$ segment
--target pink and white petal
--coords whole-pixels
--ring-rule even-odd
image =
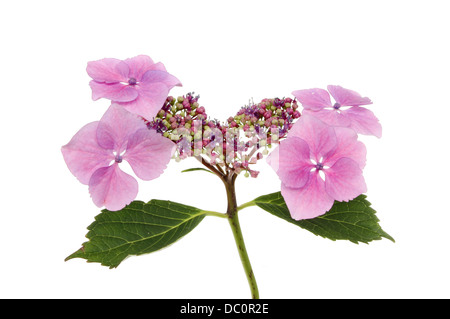
[[[381,139],[382,133],[382,127],[375,115],[371,111],[367,109],[362,107],[354,106],[342,112],[350,121],[350,127],[354,129],[357,133],[365,135],[373,135]]]
[[[182,86],[181,82],[174,76],[168,73],[168,72],[156,70],[150,70],[146,72],[145,73],[140,81],[147,84],[159,83],[163,83],[170,89],[174,87],[175,86]]]
[[[136,132],[129,138],[127,149],[123,157],[130,165],[136,175],[143,180],[151,180],[160,176],[166,168],[171,159],[176,148],[176,144],[161,135],[154,130],[145,128]]]
[[[154,64],[153,60],[148,56],[144,55],[138,55],[138,56],[124,60],[124,61],[128,66],[130,70],[129,74],[129,78],[134,78],[138,81],[141,81],[143,74],[147,71],[151,69]]]
[[[331,95],[332,95],[336,102],[343,106],[355,106],[372,104],[372,102],[369,98],[363,97],[358,93],[354,91],[338,86],[332,85],[328,85],[327,88]]]
[[[308,144],[302,139],[295,137],[290,137],[280,143],[280,144],[276,149],[272,151],[267,160],[269,164],[275,171],[284,185],[288,187],[299,188],[303,187],[308,181],[311,175],[311,171],[314,167],[310,159],[310,152]]]
[[[332,107],[329,93],[326,90],[318,88],[312,88],[314,89],[298,90],[292,92],[292,93],[302,105],[304,109],[313,110],[320,110],[326,107]]]
[[[93,122],[86,125],[75,134],[68,144],[64,145],[61,149],[66,164],[73,175],[83,184],[87,185],[92,175],[98,168],[106,166],[114,159],[112,152],[106,150],[98,145],[96,135],[97,128],[99,122]]]
[[[324,170],[325,174],[325,188],[327,193],[334,199],[338,201],[350,201],[368,190],[361,170],[357,162],[348,158],[342,158],[335,162],[333,166]]]
[[[113,150],[120,154],[126,147],[129,137],[136,132],[136,131],[147,127],[144,121],[141,117],[126,110],[117,103],[113,103],[104,114],[99,122],[97,132],[97,140],[99,145],[103,148]]]
[[[100,168],[94,172],[89,182],[89,191],[95,205],[99,207],[106,207],[108,210],[115,211],[119,210],[123,208],[136,198],[138,191],[138,184],[135,178],[119,169],[119,164],[115,163],[108,167]]]
[[[127,102],[132,101],[136,99],[138,95],[138,93],[134,87],[126,84],[120,83],[109,83],[111,84],[99,82],[92,80],[89,84],[92,90],[92,99],[97,100],[101,98],[105,98],[113,101],[122,102]]]
[[[122,61],[117,59],[111,58],[106,58],[100,60],[88,62],[87,69],[86,69],[89,76],[93,79],[98,82],[113,83],[120,82],[124,82],[128,81],[129,67]]]
[[[324,166],[333,166],[336,161],[344,157],[349,158],[357,162],[360,168],[363,169],[366,163],[366,157],[367,151],[365,145],[360,141],[358,141],[358,135],[353,129],[349,128],[339,127],[335,127],[335,129],[337,140],[337,147],[333,152],[328,154],[324,161]]]
[[[167,72],[167,71],[163,63],[162,62],[158,62],[150,66],[148,70],[155,70]]]
[[[129,102],[122,102],[118,103],[123,107],[130,112],[141,116],[150,121],[155,117],[164,104],[169,92],[169,88],[165,84],[161,83],[152,83],[148,84],[142,83],[136,86],[139,94],[138,98],[133,101]]]
[[[337,145],[337,138],[333,128],[317,118],[308,114],[303,114],[293,126],[288,134],[288,137],[298,137],[304,140],[309,145],[311,156],[317,163],[328,154],[335,149]]]
[[[292,218],[296,220],[315,218],[326,213],[334,205],[334,199],[328,195],[325,189],[324,181],[321,178],[318,173],[314,173],[307,184],[302,188],[290,188],[285,185],[281,184],[281,193],[286,203]]]
[[[305,110],[303,111],[303,115],[307,114],[316,117],[327,124],[333,126],[339,126],[348,127],[350,124],[350,120],[343,114],[342,114],[340,110],[332,109],[324,109],[316,111],[310,110]]]

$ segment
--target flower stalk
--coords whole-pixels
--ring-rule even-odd
[[[235,182],[238,175],[232,168],[226,166],[224,171],[220,166],[218,167],[212,165],[202,157],[200,156],[195,158],[221,179],[225,186],[227,197],[227,209],[226,214],[220,214],[222,217],[227,216],[234,237],[240,258],[250,287],[251,295],[253,299],[259,299],[259,293],[257,284],[250,261],[246,248],[240,225],[238,215],[238,211],[245,207],[238,207],[236,197]]]
[[[238,209],[236,197],[235,184],[235,180],[238,175],[234,173],[230,173],[221,179],[224,183],[226,189],[228,206],[226,215],[227,214],[229,223],[232,230],[233,234],[239,254],[248,282],[251,291],[251,295],[253,299],[259,299],[259,293],[257,284],[246,248],[240,225],[238,215]]]
[[[252,298],[255,299],[259,299],[259,293],[257,284],[248,255],[245,245],[239,222],[237,209],[231,217],[230,214],[228,220],[233,233],[234,237],[241,261],[245,271],[251,292]]]

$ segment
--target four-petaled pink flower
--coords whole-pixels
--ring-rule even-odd
[[[372,101],[366,97],[362,97],[356,92],[343,88],[340,86],[329,85],[326,87],[336,102],[332,104],[329,93],[326,90],[318,88],[294,91],[292,93],[303,106],[304,108],[303,114],[309,114],[315,116],[330,125],[335,126],[349,127],[353,129],[358,133],[368,135],[373,135],[380,138],[382,134],[382,128],[378,120],[370,110],[359,106],[364,105],[372,104]]]
[[[294,124],[286,139],[268,156],[268,162],[277,173],[282,182],[281,191],[292,217],[297,220],[314,218],[327,212],[332,206],[335,200],[340,201],[348,201],[358,196],[366,191],[366,185],[362,173],[362,169],[365,165],[366,149],[363,143],[357,141],[357,135],[353,129],[341,127],[332,127],[312,116],[304,115]]]
[[[124,159],[129,163],[136,176],[144,180],[152,180],[161,175],[171,158],[175,149],[175,144],[155,131],[148,129],[143,119],[137,115],[127,111],[117,104],[112,104],[100,121],[89,123],[79,130],[67,145],[62,147],[62,153],[69,170],[84,184],[89,185],[89,191],[94,202],[99,207],[104,206],[108,209],[113,211],[121,209],[134,200],[138,192],[138,184],[135,178],[124,172],[118,166]]]
[[[111,58],[106,58],[96,61],[89,62],[87,68],[87,72],[93,80],[89,83],[92,89],[92,98],[96,100],[103,98],[109,99],[114,102],[119,104],[129,111],[139,115],[150,121],[153,119],[164,104],[170,90],[175,86],[181,86],[180,81],[175,77],[167,72],[162,63],[154,63],[149,56],[140,55],[133,58],[122,60]]]

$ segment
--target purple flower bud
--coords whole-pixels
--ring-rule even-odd
[[[252,178],[257,178],[259,174],[259,171],[256,171],[252,170],[251,169],[250,174]]]

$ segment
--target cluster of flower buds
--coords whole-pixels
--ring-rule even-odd
[[[199,97],[190,93],[185,96],[176,98],[169,96],[154,120],[148,123],[149,128],[154,129],[177,144],[177,152],[174,158],[178,161],[190,156],[202,157],[207,163],[220,167],[227,171],[232,170],[236,173],[245,172],[245,176],[257,177],[259,172],[250,167],[269,153],[268,149],[286,135],[293,124],[294,120],[300,117],[297,102],[291,98],[277,99],[265,99],[257,104],[253,104],[242,107],[234,117],[230,117],[224,125],[217,120],[208,118],[204,107],[199,105],[198,101]]]

